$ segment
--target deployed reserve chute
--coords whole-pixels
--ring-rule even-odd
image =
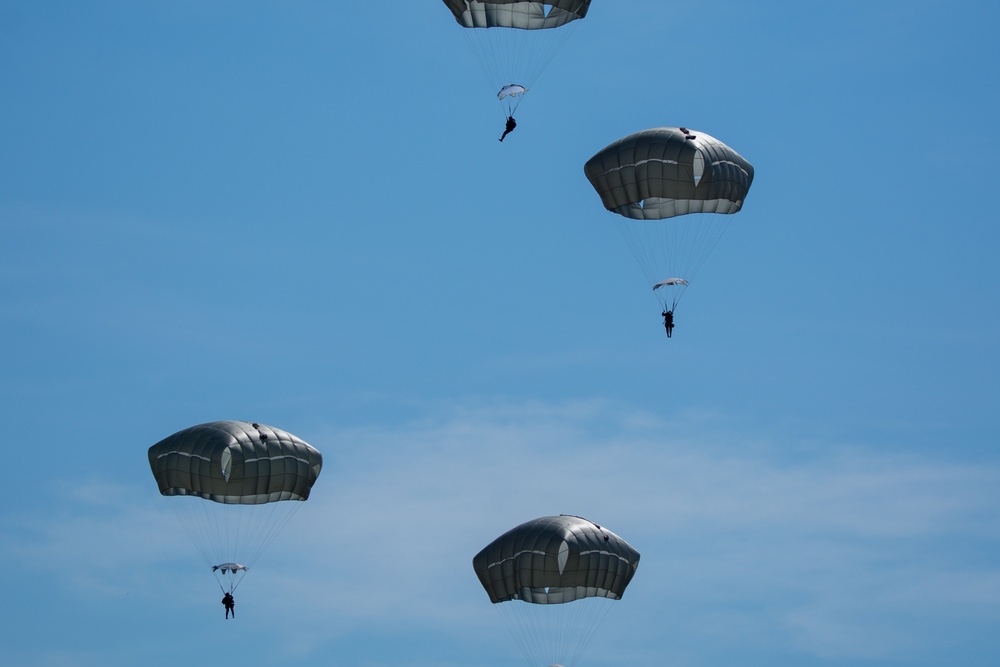
[[[462,27],[472,52],[479,63],[493,92],[501,102],[505,114],[510,117],[542,72],[565,42],[577,20],[586,16],[591,0],[551,0],[544,2],[534,2],[519,0],[443,0],[445,4]]]
[[[635,573],[639,560],[639,553],[620,537],[598,524],[577,516],[561,515],[542,517],[522,524],[496,538],[473,558],[474,569],[491,602],[503,611],[505,619],[525,656],[532,665],[560,665],[572,667],[611,608],[611,602],[620,599]]]
[[[322,468],[322,457],[319,451],[297,437],[282,430],[261,424],[241,421],[218,421],[190,427],[168,437],[149,448],[148,455],[151,470],[162,495],[171,497],[171,505],[224,591],[231,593],[300,505],[307,498]]]
[[[694,279],[703,263],[728,226],[729,216],[741,209],[754,177],[753,166],[733,149],[707,134],[682,127],[660,127],[629,135],[609,145],[585,162],[585,173],[606,208],[620,216],[614,219],[665,312],[675,309],[690,281]]]

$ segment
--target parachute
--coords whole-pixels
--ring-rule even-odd
[[[522,0],[443,0],[462,28],[472,52],[479,63],[493,92],[501,101],[506,116],[512,116],[523,97],[568,38],[576,20],[586,17],[591,0],[549,0],[541,3]],[[511,88],[519,90],[517,94],[510,95]]]
[[[584,172],[607,209],[621,216],[615,219],[621,232],[658,299],[666,311],[675,309],[690,281],[694,279],[705,260],[729,225],[729,215],[689,215],[697,213],[733,214],[741,209],[753,180],[753,166],[730,147],[709,135],[682,127],[660,127],[629,135],[609,145],[586,162]]]
[[[596,630],[612,607],[611,602],[620,599],[636,571],[640,556],[627,542],[607,529],[582,517],[561,515],[543,517],[521,524],[494,540],[473,558],[473,567],[490,600],[504,612],[505,619],[527,660],[533,665],[562,665],[570,667],[577,661]]]
[[[170,504],[224,591],[232,593],[245,575],[299,507],[299,502],[307,499],[322,467],[322,456],[318,451],[297,437],[279,429],[261,424],[239,421],[218,421],[190,427],[163,439],[148,449],[150,467],[162,495],[174,498]]]
[[[522,86],[514,84],[503,86],[498,94],[498,99],[502,100],[506,97],[516,97],[520,95],[524,95],[528,90]]]

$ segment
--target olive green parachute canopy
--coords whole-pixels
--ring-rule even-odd
[[[459,24],[468,28],[489,28],[498,27],[531,30],[554,28],[561,26],[571,21],[585,17],[590,5],[590,0],[550,0],[546,2],[532,2],[520,0],[443,0],[454,15]]]
[[[539,518],[522,524],[498,537],[475,556],[473,566],[480,581],[494,604],[514,599],[537,604],[561,604],[588,597],[602,597],[614,600],[620,599],[635,573],[640,555],[624,540],[607,529],[581,517],[561,515]]]
[[[225,504],[255,505],[285,500],[306,500],[321,470],[322,454],[299,438],[280,429],[261,424],[239,421],[218,421],[190,427],[168,437],[148,449],[149,462],[161,494],[168,496],[194,496]]]
[[[609,145],[585,162],[585,173],[607,209],[632,219],[656,220],[692,213],[734,213],[740,210],[753,180],[753,166],[734,150],[720,141],[706,134],[685,128],[661,127],[632,134]]]

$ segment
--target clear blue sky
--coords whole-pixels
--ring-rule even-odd
[[[520,107],[516,132],[499,145],[502,118],[457,24],[441,2],[0,0],[0,401],[5,437],[0,538],[0,644],[5,664],[27,667],[150,667],[192,664],[492,667],[525,664],[470,567],[473,554],[504,530],[534,517],[569,512],[606,524],[643,554],[637,575],[579,664],[585,666],[992,666],[1000,662],[1000,317],[997,213],[1000,94],[999,4],[985,0],[737,1],[598,0]],[[214,581],[156,489],[145,457],[149,445],[189,425],[220,419],[256,420],[292,432],[323,451],[326,465],[312,495],[239,588],[237,622],[224,620]],[[727,142],[753,163],[757,174],[747,202],[686,294],[673,340],[664,339],[657,304],[582,170],[589,156],[623,135],[662,125],[686,125]]]

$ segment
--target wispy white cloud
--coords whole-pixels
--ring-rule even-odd
[[[607,524],[643,552],[643,564],[625,601],[652,615],[667,607],[688,609],[683,623],[703,638],[719,635],[718,614],[729,616],[724,641],[758,643],[762,635],[786,649],[813,655],[868,658],[898,655],[948,638],[941,625],[959,621],[977,582],[995,580],[998,568],[968,560],[975,546],[996,545],[998,469],[832,444],[803,450],[794,442],[795,457],[784,457],[781,442],[733,440],[729,425],[708,415],[659,417],[595,400],[581,403],[476,406],[398,428],[333,431],[321,439],[335,448],[329,473],[335,489],[317,494],[316,514],[329,517],[338,529],[314,537],[333,562],[349,561],[352,577],[331,579],[330,597],[345,615],[411,618],[454,624],[469,623],[483,603],[470,566],[471,556],[494,536],[521,521],[549,513],[577,513]],[[998,618],[1000,607],[980,598],[979,614]],[[926,625],[927,632],[913,634],[913,624]]]
[[[544,514],[573,513],[604,523],[643,553],[638,574],[609,625],[617,635],[594,642],[597,653],[626,640],[631,657],[662,658],[665,651],[680,654],[697,642],[840,660],[895,659],[948,646],[953,625],[1000,621],[1000,567],[988,557],[997,547],[1000,474],[998,468],[828,443],[822,447],[733,438],[729,424],[706,415],[661,417],[598,401],[440,407],[426,418],[397,426],[326,430],[312,439],[325,445],[326,467],[313,493],[243,585],[243,600],[266,605],[288,656],[302,656],[376,627],[442,633],[493,642],[498,620],[472,573],[471,557],[495,536],[521,522]],[[73,501],[56,512],[33,516],[34,532],[5,538],[7,558],[19,559],[18,570],[51,564],[68,584],[94,591],[121,587],[121,571],[136,561],[173,568],[179,558],[201,566],[170,513],[159,508],[165,500],[128,487],[82,487],[68,494]],[[645,629],[650,623],[667,629],[676,640],[667,649]]]

